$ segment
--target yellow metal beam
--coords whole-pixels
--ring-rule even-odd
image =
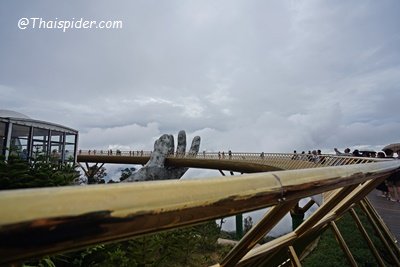
[[[294,246],[289,246],[288,249],[288,251],[290,258],[291,265],[294,267],[301,267],[301,265],[294,248],[292,247]]]
[[[362,234],[368,245],[373,254],[379,265],[380,266],[384,267],[386,266],[373,243],[368,234],[357,215],[353,208],[349,210],[351,211],[349,211],[355,222],[358,228]]]
[[[247,253],[284,217],[297,202],[298,201],[292,201],[284,204],[277,205],[270,209],[262,219],[258,222],[256,226],[251,229],[242,239],[230,252],[222,261],[220,264],[222,266],[234,266]]]
[[[132,237],[195,224],[206,221],[294,201],[331,190],[360,184],[377,176],[388,175],[400,166],[400,162],[391,161],[365,164],[254,174],[237,176],[167,181],[146,182],[119,184],[14,190],[0,192],[0,205],[1,209],[0,224],[0,265],[23,259],[80,248],[101,243],[127,239]],[[296,234],[309,228],[302,228],[302,224]]]
[[[384,234],[385,232],[386,239],[389,243],[390,242],[393,248],[399,256],[398,257],[400,260],[400,250],[399,245],[396,239],[376,210],[372,205],[368,199],[369,198],[364,198],[363,202],[365,206],[369,212],[375,219],[376,217],[376,221],[383,230]]]
[[[262,264],[271,264],[267,261],[276,254],[279,254],[283,247],[294,244],[298,238],[306,234],[311,230],[316,231],[323,227],[323,223],[316,228],[316,225],[322,217],[334,207],[347,195],[358,185],[353,185],[345,188],[340,189],[317,210],[293,232],[295,238],[291,235],[283,237],[256,248],[251,251],[243,258],[241,263],[245,266],[249,262],[256,260],[262,259]],[[281,241],[281,243],[274,246],[270,246],[271,242],[275,242]]]
[[[379,221],[379,219],[373,217],[373,213],[369,212],[365,203],[366,198],[365,197],[363,201],[359,202],[359,206],[363,211],[365,215],[374,229],[376,233],[379,237],[381,241],[384,245],[390,256],[393,262],[398,266],[400,266],[400,263],[399,258],[400,254],[398,254],[398,256],[395,255],[387,240],[383,235],[376,222],[377,221]],[[398,247],[394,245],[394,249],[396,247],[398,252]]]
[[[337,241],[340,246],[345,254],[348,260],[350,265],[356,267],[358,266],[350,250],[347,245],[334,221],[330,222],[331,229],[336,238]]]

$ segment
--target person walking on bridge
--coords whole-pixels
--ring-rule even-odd
[[[389,192],[388,187],[386,183],[386,180],[382,182],[376,187],[376,189],[381,191],[381,194],[377,196],[385,197],[383,198],[388,198],[389,196]],[[385,158],[385,153],[383,152],[378,152],[377,154],[377,158]]]
[[[340,152],[337,148],[334,148],[334,152],[335,151],[337,156],[351,156],[353,155],[349,152],[352,151],[348,148],[347,147],[344,151],[344,153]]]
[[[395,201],[399,202],[400,190],[400,173],[399,171],[392,174],[386,179],[386,183],[388,188],[389,194],[388,200],[390,201],[397,202]],[[386,158],[390,158],[395,159],[394,156],[394,151],[391,149],[385,149],[384,151],[386,155]],[[397,200],[396,197],[395,188],[397,192]]]
[[[388,200],[395,202],[395,201],[399,202],[400,190],[400,171],[397,171],[389,176],[386,180],[387,186],[389,191],[389,195]],[[396,199],[395,189],[397,193],[397,197]]]

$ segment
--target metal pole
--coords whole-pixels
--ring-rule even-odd
[[[364,201],[365,201],[366,198],[364,198],[364,200],[359,202],[358,204],[363,211],[365,215],[369,221],[371,225],[374,229],[376,233],[381,240],[393,261],[395,262],[397,266],[400,266],[400,262],[397,257],[392,250],[388,242],[385,237],[384,237],[375,220],[379,221],[379,218],[373,218],[373,214],[370,213],[367,208]],[[397,246],[394,247],[398,248]],[[392,239],[394,238],[389,238]]]
[[[237,215],[236,216],[236,236],[239,241],[243,236],[243,214],[239,214]]]
[[[299,207],[299,203],[295,203],[297,204],[291,209],[290,213],[292,220],[292,230],[294,230],[303,222],[304,218],[304,211]]]
[[[371,240],[367,232],[363,226],[361,222],[353,208],[352,207],[349,211],[349,212],[356,224],[361,233],[365,239],[379,266],[386,266],[382,259]]]
[[[334,221],[333,220],[330,224],[330,227],[332,231],[336,238],[336,239],[340,246],[342,250],[345,254],[347,258],[350,265],[355,267],[358,266],[350,250],[347,245]]]
[[[301,267],[301,264],[299,259],[293,247],[294,246],[289,246],[288,249],[288,251],[292,265],[294,267]]]

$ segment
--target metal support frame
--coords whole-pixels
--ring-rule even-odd
[[[363,202],[370,213],[373,214],[373,217],[376,218],[376,222],[378,223],[380,227],[383,231],[387,238],[385,239],[388,240],[391,244],[392,246],[399,256],[400,259],[400,249],[398,245],[398,242],[380,216],[374,208],[368,199],[369,198],[364,198],[364,200]]]
[[[243,175],[234,179],[227,177],[148,182],[100,186],[48,188],[0,192],[0,204],[3,208],[0,220],[0,240],[4,240],[0,248],[0,264],[6,264],[32,257],[85,247],[100,243],[116,241],[192,225],[207,221],[265,208],[271,208],[260,222],[252,228],[223,261],[221,266],[276,266],[289,260],[287,252],[290,246],[300,255],[307,245],[315,239],[328,227],[330,222],[337,220],[370,192],[384,179],[399,167],[399,161],[384,162],[314,169]],[[322,193],[326,195],[325,202],[306,220],[294,231],[258,247],[253,247],[300,199]],[[89,230],[95,226],[95,232]],[[26,236],[32,237],[25,241]],[[8,242],[14,242],[11,247]]]
[[[288,251],[290,259],[291,262],[293,267],[301,267],[301,264],[299,259],[296,253],[294,248],[292,247],[294,246],[288,246]]]
[[[355,222],[357,226],[367,243],[375,258],[380,266],[386,266],[375,247],[368,234],[364,227],[363,228],[362,222],[361,222],[353,208],[349,210],[349,212]]]
[[[295,238],[293,239],[289,238],[282,240],[283,244],[281,244],[275,247],[271,247],[268,243],[258,247],[252,251],[247,254],[243,259],[243,266],[251,262],[255,262],[257,266],[266,266],[269,264],[269,260],[282,250],[287,248],[284,246],[293,245],[297,238],[302,236],[309,231],[311,231],[320,220],[334,207],[342,200],[344,196],[348,195],[357,185],[353,185],[348,187],[337,190],[335,194],[330,198],[316,211],[305,221],[297,228],[292,232]]]
[[[334,221],[333,220],[330,224],[330,227],[338,242],[342,250],[346,256],[350,265],[356,267],[358,266],[352,254],[347,245]]]
[[[398,256],[395,255],[387,240],[383,235],[379,227],[376,222],[377,220],[378,222],[379,218],[373,218],[373,213],[369,212],[365,203],[365,199],[357,204],[359,205],[359,206],[364,213],[366,217],[374,229],[381,241],[384,245],[390,256],[393,262],[395,262],[397,266],[400,266],[400,262],[398,258],[399,256],[400,258],[400,254],[398,252]],[[398,251],[398,248],[395,244],[394,248],[397,248]],[[389,238],[389,240],[393,240],[393,238]]]
[[[286,215],[296,202],[297,201],[293,201],[285,204],[275,206],[268,211],[260,220],[243,238],[230,252],[222,261],[219,266],[233,266],[259,242],[282,218]]]
[[[297,238],[314,231],[318,231],[322,227],[336,218],[340,217],[360,199],[374,189],[381,181],[384,177],[381,176],[377,179],[368,181],[361,184],[356,184],[337,190],[334,194],[330,194],[325,203],[295,230],[293,232],[297,234]],[[250,266],[265,266],[269,264],[270,259],[282,251],[283,247],[271,253],[271,250],[267,249],[262,252],[257,252],[267,245],[263,245],[248,253],[242,260],[243,266],[257,260]],[[287,245],[295,244],[296,239],[294,239],[286,244]],[[263,254],[268,256],[263,257]],[[264,258],[261,261],[260,257]]]
[[[85,169],[80,163],[79,165],[84,172],[87,178],[88,177],[92,177],[97,174],[96,173],[100,171],[100,170],[104,165],[106,163],[102,163],[99,168],[97,163],[91,167],[96,166],[96,168],[95,169],[91,169],[88,163],[86,162],[85,161],[86,168],[88,169]]]
[[[5,144],[3,149],[5,150],[5,159],[7,160],[9,156],[10,152],[11,144],[11,139],[13,123],[12,122],[8,122],[8,126],[6,130],[6,137]]]

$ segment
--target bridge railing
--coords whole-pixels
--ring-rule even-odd
[[[243,163],[247,162],[248,163],[264,165],[270,165],[282,170],[289,170],[309,168],[315,168],[335,166],[368,163],[381,161],[385,161],[385,159],[366,157],[354,157],[330,155],[329,154],[319,155],[315,156],[311,154],[276,153],[265,153],[227,152],[200,152],[196,154],[187,153],[167,155],[166,159],[184,159],[207,160],[214,160],[224,162],[231,162],[233,161]],[[110,151],[94,150],[79,150],[78,157],[83,156],[110,157],[141,157],[150,158],[152,151],[114,151],[110,153]]]
[[[392,161],[336,166],[332,168],[310,168],[299,170],[280,171],[224,177],[119,184],[14,190],[0,192],[0,265],[7,264],[33,257],[81,248],[101,243],[126,239],[191,225],[269,207],[269,211],[243,238],[222,261],[214,266],[276,266],[288,263],[299,266],[298,259],[312,242],[328,227],[334,227],[336,222],[345,212],[352,211],[353,206],[360,203],[364,206],[369,206],[365,196],[389,175],[400,167],[400,161]],[[294,209],[300,200],[318,194],[325,194],[325,202],[295,230],[281,237],[256,248],[253,247],[290,211]],[[400,254],[389,249],[395,263]],[[287,155],[278,154],[273,157],[289,160]],[[388,240],[394,240],[388,232]],[[255,155],[243,154],[245,158]],[[350,262],[352,257],[346,254]]]

